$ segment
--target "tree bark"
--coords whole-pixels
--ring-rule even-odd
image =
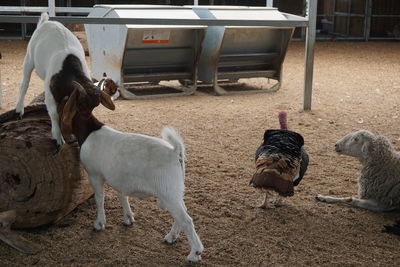
[[[16,218],[10,227],[15,228],[31,228],[56,222],[70,212],[78,205],[88,199],[93,193],[87,179],[87,175],[79,161],[79,149],[77,143],[65,144],[59,149],[51,137],[51,123],[44,103],[40,101],[35,101],[25,108],[25,113],[22,119],[12,110],[0,115],[0,211],[16,210]]]

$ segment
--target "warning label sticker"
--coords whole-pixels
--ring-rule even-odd
[[[140,42],[145,43],[169,43],[170,35],[170,31],[161,30],[163,31],[157,30],[146,30],[148,31],[144,31],[142,41]]]

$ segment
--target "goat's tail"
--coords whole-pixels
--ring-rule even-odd
[[[179,155],[182,168],[183,172],[183,176],[184,178],[185,170],[185,148],[182,137],[179,134],[174,128],[170,127],[164,127],[161,132],[161,136],[162,138],[163,139],[169,143],[174,147],[174,151]]]
[[[186,158],[185,157],[185,149],[182,137],[179,134],[174,128],[170,127],[164,127],[161,132],[162,139],[166,140],[169,143],[174,147],[174,151],[178,152],[176,153],[180,155],[181,155],[182,159]]]
[[[37,24],[37,27],[41,26],[43,23],[48,21],[49,19],[49,15],[45,12],[44,11],[41,15],[41,16]]]

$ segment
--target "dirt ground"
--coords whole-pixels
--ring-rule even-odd
[[[337,155],[333,149],[336,141],[344,135],[354,130],[365,129],[388,137],[396,147],[400,150],[400,42],[324,42],[316,44],[313,102],[312,112],[302,111],[304,42],[291,42],[284,65],[283,88],[274,93],[226,96],[218,97],[204,91],[198,91],[192,96],[135,101],[117,100],[114,113],[100,106],[95,113],[102,121],[119,130],[159,136],[162,126],[171,125],[181,132],[187,148],[187,161],[185,202],[204,246],[201,266],[319,266],[323,265],[368,266],[400,266],[400,237],[381,233],[384,224],[390,224],[400,217],[400,212],[375,213],[340,205],[332,205],[315,201],[314,196],[319,193],[340,196],[355,196],[357,191],[356,179],[361,165],[353,158]],[[116,195],[111,188],[107,188],[105,204],[108,228],[102,232],[93,232],[92,225],[95,215],[95,204],[93,198],[77,208],[59,224],[38,229],[19,231],[24,237],[43,247],[39,255],[25,256],[0,242],[0,266],[45,265],[116,266],[120,265],[141,266],[183,266],[190,249],[184,233],[174,245],[167,245],[161,242],[171,227],[172,219],[168,213],[158,209],[154,199],[140,200],[132,198],[131,205],[134,209],[136,222],[132,228],[122,226],[122,210]],[[286,205],[277,209],[262,210],[256,207],[263,200],[263,194],[248,185],[254,169],[254,153],[261,141],[265,129],[278,127],[277,113],[281,110],[288,110],[289,128],[301,133],[305,139],[305,146],[311,158],[309,168],[303,181],[297,188],[294,196],[286,199]],[[0,49],[3,57],[0,61],[4,105],[1,112],[14,108],[22,75],[22,64],[26,46],[26,41],[0,41]],[[43,90],[43,83],[34,73],[26,99],[26,104]],[[262,85],[268,82],[263,79],[254,79],[251,83]]]

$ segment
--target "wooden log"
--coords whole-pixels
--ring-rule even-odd
[[[79,161],[79,151],[77,143],[66,144],[59,149],[51,138],[51,123],[45,105],[40,101],[25,107],[25,113],[22,119],[12,110],[0,115],[0,211],[15,210],[17,216],[11,228],[31,228],[56,222],[72,211],[75,207],[89,198],[93,193],[87,179],[87,175]]]
[[[21,252],[28,254],[34,254],[38,253],[40,249],[36,244],[32,243],[11,230],[11,224],[15,222],[16,216],[16,210],[9,210],[11,211],[0,212],[0,240]]]

